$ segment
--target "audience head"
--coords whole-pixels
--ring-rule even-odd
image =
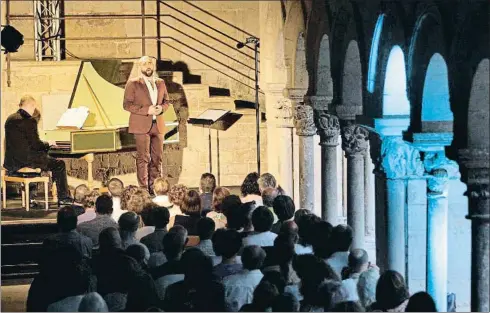
[[[97,198],[102,194],[97,190],[95,189],[91,191],[90,191],[85,198],[85,202],[83,203],[85,208],[95,208],[96,206],[96,202]]]
[[[359,277],[357,285],[357,289],[360,301],[362,305],[366,308],[370,307],[376,300],[376,288],[380,275],[379,270],[375,268],[371,268],[366,271],[362,273]]]
[[[313,243],[317,237],[315,233],[315,225],[322,221],[319,217],[315,215],[310,213],[311,214],[297,216],[299,217],[294,219],[299,228],[298,233],[302,244],[306,246],[313,245]]]
[[[295,238],[293,235],[289,234],[282,233],[277,236],[274,241],[274,250],[276,254],[278,264],[283,264],[291,262],[295,254],[295,241],[294,243]]]
[[[379,308],[383,310],[387,310],[395,308],[401,304],[409,298],[409,293],[408,288],[405,283],[403,276],[399,273],[395,271],[391,270],[386,270],[380,277],[377,284],[376,289],[376,303]]]
[[[410,297],[407,305],[405,309],[405,312],[438,312],[434,301],[431,295],[426,292],[420,292],[416,293]]]
[[[215,212],[219,213],[223,213],[223,203],[224,199],[230,195],[230,192],[228,188],[222,187],[216,187],[218,188],[214,189],[213,196],[212,208]]]
[[[312,225],[312,235],[315,234],[315,235],[312,239],[312,244],[314,253],[317,257],[325,259],[331,256],[332,250],[332,244],[333,239],[330,241],[332,230],[332,225],[325,221],[321,221]]]
[[[129,206],[127,207],[128,211],[130,211],[134,212],[137,214],[141,214],[144,208],[147,203],[151,202],[150,194],[149,194],[148,190],[147,190],[143,188],[138,188],[130,198],[127,204]]]
[[[300,310],[300,303],[296,296],[288,292],[279,295],[274,301],[272,307],[272,312],[299,312]]]
[[[248,174],[244,180],[241,186],[241,191],[242,197],[245,197],[249,195],[261,195],[261,193],[259,189],[258,181],[259,177],[258,173],[254,172],[249,174]]]
[[[201,213],[201,200],[200,196],[198,192],[194,190],[188,190],[184,198],[184,200],[181,206],[181,210],[183,214],[190,215],[199,216]]]
[[[167,260],[176,260],[180,258],[184,250],[187,241],[187,237],[186,232],[181,231],[177,231],[177,228],[173,231],[169,231],[163,238],[163,246]]]
[[[238,230],[243,229],[243,230],[251,228],[251,213],[254,209],[255,205],[254,201],[243,203],[241,201],[236,203],[236,206],[231,206],[226,209],[224,213],[227,219],[227,228],[232,229]]]
[[[295,238],[295,243],[297,242],[299,229],[297,225],[294,221],[287,221],[283,223],[282,222],[280,229],[279,234],[286,234]]]
[[[25,95],[20,99],[19,106],[19,107],[28,113],[33,117],[36,109],[36,101],[33,96],[29,95]]]
[[[303,282],[307,282],[312,283],[318,285],[325,280],[341,281],[335,271],[322,259],[315,256],[311,254],[297,255],[293,260],[293,268]]]
[[[266,280],[262,280],[257,286],[254,291],[253,296],[253,300],[252,304],[255,312],[266,312],[273,305],[276,298],[280,294],[276,286],[272,283]]]
[[[204,254],[200,249],[194,248],[189,248],[182,256],[182,262],[184,269],[185,281],[191,286],[195,286],[201,284],[205,284],[211,280],[212,280],[212,274],[213,266],[212,259]]]
[[[86,206],[86,199],[89,194],[90,194],[90,190],[87,185],[83,184],[81,184],[75,188],[74,195],[74,201],[84,206]]]
[[[242,238],[239,233],[235,230],[227,229],[223,235],[219,237],[220,239],[217,243],[221,246],[217,249],[221,252],[220,254],[224,259],[228,259],[232,258],[236,256],[240,250],[242,245]]]
[[[108,227],[101,231],[100,235],[99,236],[99,244],[100,248],[99,248],[101,252],[108,251],[115,249],[120,249],[122,245],[122,241],[118,230],[114,227]]]
[[[79,306],[78,312],[109,312],[108,306],[107,305],[105,301],[99,293],[95,292],[91,292],[91,293],[86,294],[82,299]]]
[[[337,226],[333,228],[331,235],[332,236],[332,240],[331,240],[334,245],[334,251],[332,252],[345,252],[349,251],[350,248],[353,240],[353,232],[352,228],[348,225],[337,225]]]
[[[60,209],[57,214],[57,224],[59,229],[63,232],[68,232],[77,228],[77,216],[75,210],[70,206],[65,206]]]
[[[289,196],[285,196],[281,195],[282,196],[277,196],[274,201],[273,206],[274,212],[280,221],[285,221],[293,218],[295,213],[295,206],[293,201]]]
[[[252,245],[244,247],[242,253],[241,258],[244,269],[251,270],[256,270],[261,268],[266,256],[266,254],[264,250],[259,246],[253,245]]]
[[[113,197],[121,197],[124,191],[124,185],[122,181],[120,179],[116,178],[111,178],[109,181],[107,186],[110,194]]]
[[[205,173],[201,175],[200,184],[200,189],[202,193],[213,193],[216,187],[216,180],[214,175],[210,173]]]
[[[242,203],[240,197],[236,195],[229,195],[224,198],[221,204],[221,210],[228,218],[227,214],[231,211],[234,211],[238,209],[241,205]]]
[[[252,216],[252,223],[254,227],[254,230],[258,232],[266,232],[271,230],[274,220],[273,214],[272,213],[267,207],[263,206],[259,206],[253,211]]]
[[[315,301],[314,305],[322,306],[326,312],[335,312],[333,309],[338,303],[346,301],[348,295],[346,290],[341,281],[327,280],[321,284],[317,290],[319,292],[315,295],[319,297],[313,300]]]
[[[145,266],[147,266],[146,265],[148,261],[147,257],[150,255],[146,255],[145,248],[140,244],[133,244],[126,248],[126,254],[136,260],[140,265]]]
[[[309,210],[305,209],[299,209],[295,211],[294,217],[294,221],[298,224],[300,220],[304,218],[306,216],[312,215],[312,214]]]
[[[159,206],[153,202],[148,202],[146,203],[145,203],[142,210],[140,214],[144,226],[155,226],[155,224],[153,218],[153,210]]]
[[[363,272],[367,270],[369,265],[369,260],[368,253],[363,249],[353,249],[350,253],[348,259],[348,265],[350,273],[359,273]]]
[[[204,240],[210,240],[215,230],[215,223],[213,219],[206,217],[205,218],[201,218],[197,223],[197,229],[198,235],[201,241]]]
[[[113,201],[111,196],[107,195],[100,195],[96,200],[95,205],[96,209],[96,213],[102,215],[111,215],[113,211]]]
[[[269,207],[273,207],[273,205],[275,198],[279,195],[277,190],[276,188],[268,187],[262,190],[262,198],[264,206]]]
[[[258,182],[260,192],[262,192],[267,188],[271,188],[275,189],[277,187],[277,183],[275,178],[272,174],[268,173],[264,173],[258,178],[257,182]]]
[[[129,211],[128,205],[129,201],[134,193],[138,190],[138,187],[133,185],[128,185],[128,186],[124,188],[121,198],[121,210],[127,210]]]
[[[134,212],[126,212],[121,215],[118,221],[119,229],[119,230],[124,232],[133,233],[137,231],[139,224],[140,219],[138,215]]]
[[[168,194],[170,188],[170,184],[168,180],[166,178],[160,177],[156,179],[155,180],[153,186],[153,190],[156,196],[163,196]]]
[[[171,187],[168,193],[169,201],[173,204],[177,206],[182,206],[183,202],[188,190],[187,187],[182,184],[176,184]]]
[[[344,301],[339,303],[338,303],[332,308],[332,312],[365,312],[365,309],[356,301]]]
[[[152,209],[151,214],[154,225],[156,229],[166,229],[170,219],[170,215],[169,210],[165,207],[157,206]]]

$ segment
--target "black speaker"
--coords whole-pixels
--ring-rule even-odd
[[[11,52],[9,53],[17,52],[20,46],[22,46],[24,42],[24,36],[18,30],[13,27],[9,25],[6,25],[1,32],[1,45],[5,48],[6,52]]]

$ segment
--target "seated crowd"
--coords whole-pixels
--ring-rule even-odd
[[[165,178],[155,180],[153,199],[148,191],[134,186],[125,187],[119,179],[113,177],[108,184],[109,194],[100,194],[82,185],[76,188],[74,194],[75,205],[61,207],[56,218],[60,232],[44,240],[39,262],[40,272],[31,284],[27,301],[27,311],[148,311],[255,312],[276,311],[296,312],[427,311],[437,311],[432,298],[426,293],[411,295],[402,275],[394,271],[379,272],[378,268],[370,262],[366,250],[352,249],[353,231],[348,225],[333,226],[311,212],[303,209],[296,210],[293,200],[285,194],[271,174],[248,174],[241,188],[241,196],[233,195],[226,187],[217,187],[213,174],[202,174],[199,192],[180,184],[171,186]]]

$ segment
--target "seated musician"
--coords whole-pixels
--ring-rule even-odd
[[[49,148],[56,145],[55,141],[44,142],[40,140],[35,116],[36,106],[36,100],[31,96],[27,95],[21,98],[18,111],[8,117],[5,123],[5,152],[4,167],[11,175],[23,167],[38,168],[45,171],[51,171],[53,179],[57,186],[59,202],[60,205],[72,204],[73,201],[69,195],[65,163],[61,160],[53,158],[48,155]]]

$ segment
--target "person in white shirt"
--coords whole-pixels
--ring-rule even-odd
[[[113,210],[112,217],[116,222],[120,219],[118,218],[124,213],[128,211],[121,208],[121,199],[124,189],[124,185],[122,181],[120,179],[116,178],[111,178],[109,181],[107,186],[110,194],[112,196],[113,204]]]
[[[353,231],[351,227],[347,225],[338,225],[333,228],[330,239],[334,253],[329,257],[326,261],[335,271],[339,277],[342,277],[342,272],[343,268],[348,266],[348,262],[349,250],[351,246],[353,239]]]
[[[359,301],[357,286],[359,278],[362,272],[366,271],[369,267],[369,259],[368,255],[366,251],[362,249],[353,249],[350,253],[348,259],[348,267],[345,267],[342,272],[343,284],[347,292],[348,299],[345,301]]]
[[[278,235],[270,231],[274,220],[272,212],[264,206],[259,206],[253,211],[252,216],[252,222],[254,229],[255,233],[243,238],[243,246],[256,245],[263,247],[272,246],[274,245],[274,241],[277,236]]]
[[[173,226],[173,221],[175,216],[178,215],[182,215],[181,206],[184,202],[184,199],[188,191],[187,187],[182,184],[176,184],[178,185],[173,185],[170,189],[168,194],[169,200],[170,201],[172,205],[169,209],[170,217],[171,220],[168,226],[168,230],[169,229]]]
[[[160,177],[155,180],[154,183],[153,189],[155,196],[152,200],[153,202],[159,206],[169,208],[173,205],[172,204],[169,199],[168,194],[170,188],[170,184],[166,178]]]
[[[227,312],[238,312],[243,305],[252,303],[253,297],[253,293],[256,287],[260,282],[263,277],[263,275],[260,269],[265,259],[266,255],[265,251],[260,247],[255,245],[244,247],[241,258],[243,265],[243,270],[236,274],[230,275],[223,278],[223,283],[225,290],[225,307]]]
[[[263,205],[263,202],[258,182],[259,177],[258,173],[254,172],[247,175],[243,182],[241,186],[241,200],[243,204],[248,202],[255,201],[257,207]]]

